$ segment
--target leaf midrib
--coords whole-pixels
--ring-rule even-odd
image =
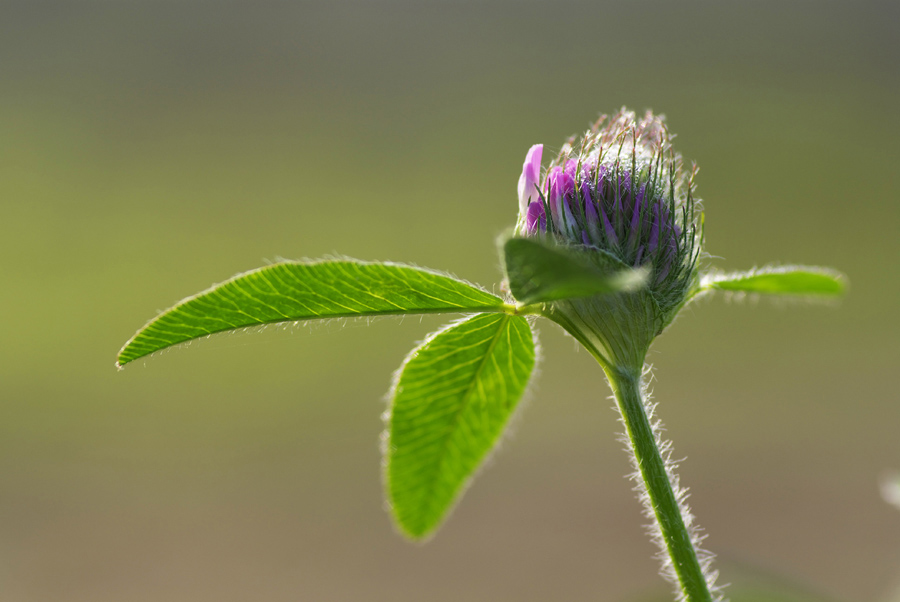
[[[452,428],[448,430],[448,435],[444,440],[439,453],[439,459],[436,465],[436,470],[432,471],[432,475],[429,479],[425,497],[426,501],[425,508],[429,511],[425,514],[430,518],[433,510],[434,500],[434,492],[437,480],[437,475],[441,474],[446,457],[449,444],[453,432],[458,425],[462,413],[468,406],[471,396],[480,377],[504,330],[508,323],[511,316],[507,315],[502,318],[502,323],[493,337],[487,351],[482,358],[476,371],[475,376],[464,394],[459,408],[450,422]]]
[[[348,313],[321,314],[313,316],[299,317],[289,317],[263,321],[257,320],[244,324],[230,325],[220,329],[208,330],[203,329],[203,334],[191,336],[182,340],[127,359],[123,362],[123,353],[140,338],[153,336],[147,331],[161,326],[160,321],[169,314],[163,314],[140,330],[130,339],[126,343],[120,351],[117,358],[117,367],[122,367],[133,361],[199,338],[244,328],[249,328],[287,322],[301,322],[317,320],[358,318],[451,313],[503,313],[510,314],[516,311],[516,308],[501,301],[499,305],[493,306],[488,306],[429,308],[410,310],[380,310]],[[176,323],[171,325],[180,325]]]

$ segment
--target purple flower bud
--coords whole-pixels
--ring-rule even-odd
[[[554,237],[564,244],[601,250],[628,265],[649,267],[653,270],[652,285],[661,295],[689,285],[685,284],[695,276],[701,240],[691,182],[683,176],[681,158],[672,149],[668,132],[661,118],[648,113],[639,120],[634,113],[623,110],[603,126],[603,119],[580,140],[567,145],[561,157],[551,162],[545,178],[540,180],[541,145],[535,145],[528,151],[519,184],[520,216],[520,234],[531,236],[540,231]]]
[[[557,159],[551,161],[543,180],[540,176],[540,145],[529,150],[519,187],[520,213],[516,232],[521,236],[545,236],[605,270],[639,268],[648,274],[645,287],[628,292],[561,299],[547,303],[548,316],[560,316],[559,324],[577,324],[581,332],[595,339],[612,364],[639,366],[651,341],[665,328],[697,285],[697,263],[702,244],[701,219],[693,193],[693,174],[684,175],[681,157],[672,150],[671,138],[661,118],[648,112],[642,119],[623,109],[608,122],[602,119],[579,140],[568,141]],[[525,182],[535,188],[535,196],[528,195]]]
[[[532,202],[538,200],[538,188],[540,183],[541,161],[543,148],[543,144],[538,144],[531,147],[526,155],[518,185],[518,192],[520,212],[524,213]]]

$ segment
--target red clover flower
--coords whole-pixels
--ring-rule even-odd
[[[663,117],[648,112],[639,120],[633,112],[622,109],[608,121],[603,115],[580,140],[569,139],[541,178],[542,144],[535,145],[528,151],[519,182],[519,213],[516,235],[543,238],[570,248],[606,268],[643,268],[649,271],[646,289],[634,294],[627,305],[634,305],[635,313],[623,307],[623,298],[612,297],[576,299],[553,303],[553,308],[594,332],[599,316],[590,314],[614,312],[620,319],[628,313],[637,344],[645,349],[671,320],[697,283],[697,263],[703,237],[694,191],[695,166],[686,178],[681,156],[673,151]],[[610,363],[617,363],[642,354],[625,340],[612,341],[620,328],[621,322],[614,328],[599,328],[603,346],[608,350]]]

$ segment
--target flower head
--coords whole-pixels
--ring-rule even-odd
[[[544,178],[540,177],[540,162],[543,145],[535,145],[528,151],[519,184],[520,211],[517,234],[527,236],[552,236],[559,242],[604,251],[628,266],[638,267],[646,265],[653,269],[652,285],[657,289],[680,284],[679,280],[693,276],[699,249],[700,235],[693,189],[693,171],[688,179],[684,176],[681,157],[672,150],[669,134],[662,118],[649,112],[638,121],[634,113],[623,109],[609,120],[604,116],[578,141],[570,140],[551,163]]]
[[[697,264],[702,238],[697,200],[693,196],[695,167],[685,176],[681,156],[673,151],[670,136],[662,117],[648,112],[640,119],[633,112],[623,109],[610,118],[602,116],[583,137],[568,140],[541,178],[540,163],[543,145],[535,145],[528,151],[519,184],[519,216],[516,232],[519,236],[548,238],[622,267],[650,269],[647,303],[654,305],[653,336],[673,318],[697,280]]]

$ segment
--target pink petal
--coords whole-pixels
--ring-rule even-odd
[[[524,214],[527,210],[530,203],[539,199],[537,188],[540,180],[541,164],[543,145],[538,144],[532,146],[527,153],[523,166],[523,170],[518,183],[518,193],[520,213]]]

